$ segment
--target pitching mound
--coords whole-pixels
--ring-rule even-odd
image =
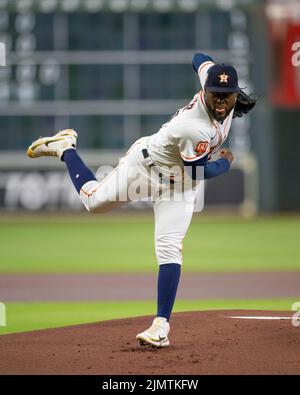
[[[148,327],[153,317],[143,317],[118,320],[17,334],[0,336],[0,374],[124,374],[128,375],[149,374],[260,374],[300,374],[300,327],[294,327],[291,322],[291,312],[245,311],[230,311],[191,312],[174,314],[171,322],[170,347],[166,349],[153,349],[143,348],[136,343],[135,335]],[[282,317],[282,319],[253,319],[231,318],[231,316]]]

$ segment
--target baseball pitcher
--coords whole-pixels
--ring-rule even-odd
[[[194,204],[198,185],[201,180],[218,176],[229,171],[234,155],[227,149],[219,149],[228,136],[233,117],[244,115],[254,107],[256,100],[244,93],[238,86],[238,77],[235,68],[226,64],[215,64],[210,56],[196,53],[192,62],[194,70],[198,73],[202,88],[187,106],[178,110],[156,133],[140,139],[134,143],[113,171],[99,183],[91,171],[83,162],[76,150],[77,133],[72,129],[63,130],[51,137],[40,138],[32,143],[27,152],[29,157],[54,156],[59,158],[65,163],[72,181],[86,209],[92,213],[103,213],[130,201],[135,200],[138,192],[138,198],[150,197],[153,203],[155,223],[155,249],[159,267],[157,283],[157,310],[156,317],[150,327],[136,336],[138,342],[142,345],[150,345],[158,348],[169,346],[170,318],[175,299],[180,277],[182,262],[182,242],[189,227],[193,213],[191,208]],[[217,153],[220,157],[215,160],[210,159]]]

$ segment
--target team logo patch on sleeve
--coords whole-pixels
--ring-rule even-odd
[[[209,143],[205,141],[199,141],[194,151],[199,155],[199,156],[203,154],[207,151]]]

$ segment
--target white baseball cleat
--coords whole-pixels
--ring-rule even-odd
[[[158,317],[154,319],[152,325],[148,329],[141,333],[136,336],[137,341],[142,345],[149,345],[157,348],[168,347],[169,343],[168,335],[170,330],[170,326],[166,319],[162,317]]]
[[[68,149],[72,149],[76,148],[76,141],[78,134],[72,129],[66,129],[57,133],[51,137],[42,137],[34,141],[28,149],[26,154],[31,158],[35,158],[43,156],[55,156],[61,158],[64,151]]]

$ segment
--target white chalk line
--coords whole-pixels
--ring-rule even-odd
[[[263,320],[290,320],[293,318],[291,317],[287,317],[269,316],[230,316],[226,318],[246,319],[250,319]]]

